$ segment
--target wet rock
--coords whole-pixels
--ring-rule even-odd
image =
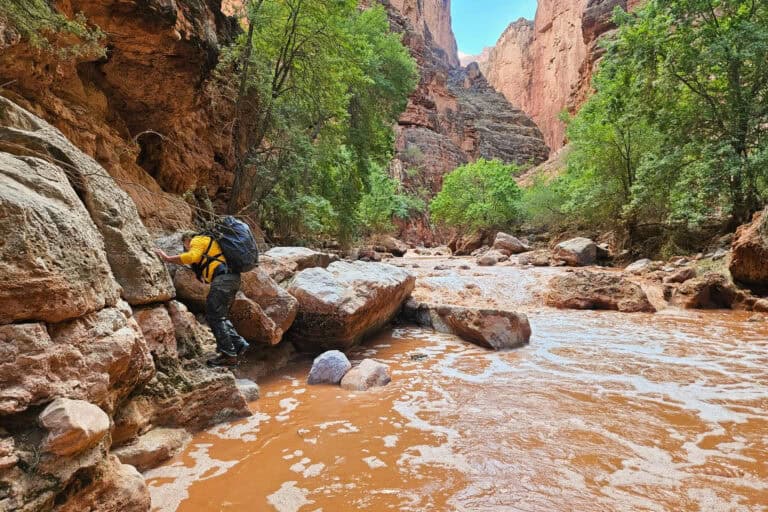
[[[729,265],[729,269],[735,281],[761,292],[768,291],[768,240],[768,208],[764,211],[756,213],[753,218],[751,223],[739,227],[736,232],[732,247],[732,255]]]
[[[82,486],[74,486],[70,495],[65,500],[60,498],[64,503],[56,508],[56,512],[81,512],[85,511],[112,512],[147,512],[151,507],[151,498],[146,484],[143,477],[133,466],[120,463],[117,457],[110,456],[95,468],[85,472],[83,480],[89,484]]]
[[[681,285],[673,297],[673,303],[686,309],[730,309],[737,297],[736,289],[726,276],[715,272],[710,272],[701,277],[689,280]]]
[[[620,274],[604,272],[576,271],[566,275],[553,278],[550,282],[550,288],[546,298],[546,303],[551,306],[566,309],[594,309],[615,310],[623,312],[655,312],[656,310],[650,302],[646,294],[640,286],[630,281]]]
[[[238,389],[244,397],[248,402],[252,402],[258,400],[260,397],[260,389],[257,383],[249,379],[238,378],[240,379],[236,379],[236,385]]]
[[[645,258],[636,261],[625,268],[625,272],[636,274],[640,274],[645,272],[651,270],[651,266],[653,265],[653,261],[649,259]]]
[[[341,388],[352,391],[365,391],[375,387],[385,386],[391,382],[391,378],[388,366],[372,359],[364,359],[361,363],[350,370],[346,373],[341,381]]]
[[[149,431],[130,443],[113,450],[112,453],[124,464],[128,464],[143,472],[156,467],[182,450],[191,439],[191,435],[184,429],[157,428]]]
[[[10,126],[0,127],[0,149],[23,156],[32,152],[37,155],[44,154],[59,164],[59,174],[66,172],[64,181],[54,180],[62,184],[69,180],[82,198],[82,202],[103,238],[103,244],[97,244],[93,248],[99,250],[103,247],[113,275],[122,288],[122,297],[132,305],[137,305],[163,301],[173,298],[174,292],[170,277],[164,265],[152,251],[152,240],[141,221],[134,203],[126,192],[122,190],[102,166],[76,147],[51,125],[0,96],[0,105],[5,109],[15,110],[18,117],[27,116],[26,127]],[[82,258],[82,252],[88,248],[76,244],[77,248],[69,258]],[[64,233],[79,229],[79,224],[73,224]],[[51,246],[50,241],[42,246]],[[83,262],[84,267],[90,262]]]
[[[299,302],[299,313],[288,334],[291,340],[302,350],[312,352],[338,348],[342,349],[354,346],[367,336],[379,330],[391,321],[415,286],[415,277],[405,269],[381,263],[358,262],[335,262],[326,269],[316,268],[304,270],[296,276],[288,290]]]
[[[40,425],[49,432],[43,443],[43,450],[62,456],[72,456],[85,450],[99,443],[109,430],[110,426],[109,416],[100,408],[86,401],[63,398],[57,398],[43,410],[38,419]]]
[[[723,259],[728,255],[728,251],[725,249],[723,249],[722,248],[717,250],[711,255],[711,259],[716,261],[719,260]]]
[[[752,310],[758,312],[768,312],[768,299],[757,299],[752,306]]]
[[[762,314],[757,313],[749,317],[748,322],[756,323],[759,322],[764,322],[766,319],[764,315]]]
[[[72,321],[46,326],[42,324],[13,324],[0,327],[0,415],[21,412],[33,405],[44,404],[58,397],[88,400],[109,411],[135,388],[152,378],[154,367],[150,353],[136,323],[117,308],[107,308]]]
[[[551,251],[547,250],[536,250],[519,255],[518,262],[522,265],[530,265],[540,267],[549,266],[552,255]]]
[[[413,322],[423,327],[432,328],[439,332],[456,335],[464,340],[485,348],[496,350],[513,349],[529,343],[531,335],[531,328],[527,316],[521,313],[492,309],[473,308],[455,305],[437,305],[420,303],[412,299],[405,304],[403,311],[403,316],[405,320]]]
[[[458,268],[462,270],[469,270],[472,268],[469,265],[463,264],[458,267]]]
[[[501,232],[496,235],[492,249],[508,256],[525,252],[532,250],[529,246],[514,236]]]
[[[70,185],[64,170],[43,160],[29,157],[17,157],[3,152],[4,144],[0,126],[0,230],[3,234],[3,242],[0,246],[0,324],[24,321],[59,322],[86,314],[116,303],[121,293],[107,260],[103,239],[77,195]]]
[[[687,281],[696,277],[696,269],[689,267],[687,268],[683,268],[675,272],[670,275],[663,278],[663,283],[683,283]]]
[[[586,266],[595,264],[597,257],[597,245],[591,240],[586,238],[578,237],[561,243],[556,246],[553,252],[554,258],[564,261],[568,266]]]
[[[178,356],[176,344],[175,328],[170,315],[165,306],[160,305],[154,307],[135,310],[133,315],[139,326],[150,351],[157,354],[166,354],[174,357]]]
[[[314,360],[307,381],[309,385],[324,384],[339,384],[344,375],[349,371],[352,366],[345,354],[337,350],[331,350],[323,353]]]

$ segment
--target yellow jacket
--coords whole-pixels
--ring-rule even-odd
[[[196,236],[191,239],[190,243],[190,247],[188,251],[180,255],[181,262],[185,265],[204,265],[207,260],[211,260],[210,264],[204,270],[202,276],[206,283],[211,283],[215,269],[222,263],[227,263],[218,243],[207,236]],[[209,246],[210,242],[210,248],[207,252],[206,258],[206,250]]]

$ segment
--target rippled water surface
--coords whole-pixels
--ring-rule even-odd
[[[200,434],[183,454],[147,475],[157,510],[296,511],[384,510],[549,511],[571,510],[768,511],[768,324],[747,322],[745,314],[668,312],[650,315],[545,310],[529,313],[534,335],[530,346],[514,352],[490,353],[449,336],[414,328],[399,328],[374,340],[351,357],[374,357],[392,366],[393,382],[387,387],[364,393],[351,393],[332,386],[306,387],[309,362],[299,363],[262,384],[262,398],[253,404],[254,417]]]

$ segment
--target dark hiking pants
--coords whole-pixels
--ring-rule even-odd
[[[216,340],[218,352],[231,356],[236,356],[238,351],[246,342],[237,332],[228,317],[230,308],[239,289],[241,281],[241,274],[225,273],[219,273],[212,280],[206,303],[206,318]]]

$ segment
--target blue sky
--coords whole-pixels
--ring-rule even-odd
[[[521,17],[533,19],[536,8],[536,0],[452,0],[452,15],[453,29],[461,52],[472,55],[480,53],[484,47],[494,45],[501,34],[511,22]]]

